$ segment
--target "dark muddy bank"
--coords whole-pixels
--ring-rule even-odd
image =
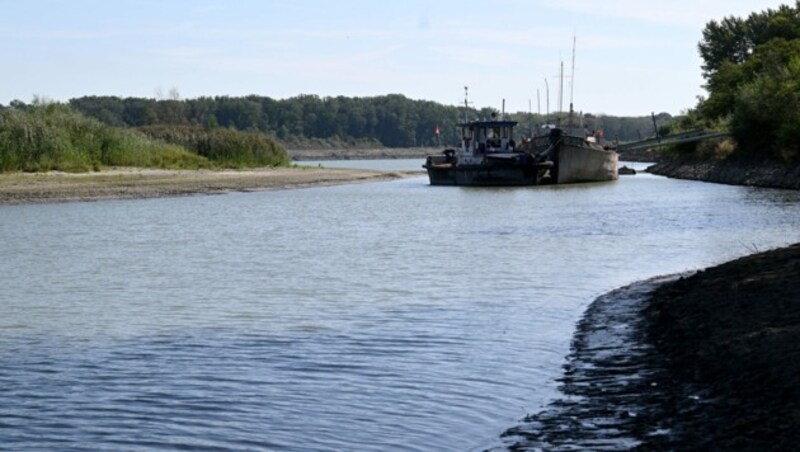
[[[662,357],[644,339],[647,334],[643,313],[651,292],[668,277],[638,283],[614,291],[595,300],[587,310],[576,331],[561,383],[562,398],[552,403],[545,411],[529,416],[519,425],[502,434],[503,445],[510,450],[616,450],[634,448],[641,445],[649,438],[667,435],[671,428],[668,417],[661,415],[662,404],[671,390]]]
[[[563,397],[543,412],[530,416],[503,435],[504,446],[513,450],[617,450],[621,449],[666,450],[793,450],[800,441],[800,243],[786,248],[756,254],[683,277],[642,282],[615,291],[597,299],[587,311],[576,332],[562,382]]]
[[[680,386],[665,403],[679,407],[688,397],[696,397],[701,403],[701,409],[675,420],[675,436],[665,443],[661,440],[653,441],[653,445],[680,449],[759,450],[793,450],[800,444],[800,243],[789,247],[753,255],[711,268],[657,289],[645,313],[648,327],[647,339],[664,358],[669,374]]]
[[[760,163],[740,161],[736,162],[701,162],[679,161],[666,161],[648,167],[647,171],[654,174],[681,179],[695,180],[733,185],[757,186],[771,188],[800,189],[800,164],[789,165],[774,163]]]

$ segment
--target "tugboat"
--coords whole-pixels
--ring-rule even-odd
[[[598,143],[598,137],[587,135],[582,127],[570,127],[544,126],[536,137],[517,146],[512,132],[518,122],[492,120],[466,122],[459,125],[462,130],[461,145],[455,149],[445,149],[441,155],[428,156],[423,166],[427,171],[431,185],[484,186],[505,186],[559,184],[616,180],[618,176],[617,168],[618,154]]]

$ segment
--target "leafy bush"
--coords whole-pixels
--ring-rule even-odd
[[[800,57],[795,56],[786,67],[778,67],[759,75],[756,79],[740,88],[735,107],[732,123],[733,132],[742,145],[742,151],[750,155],[766,154],[773,158],[785,161],[792,161],[800,158]]]
[[[738,154],[750,158],[781,160],[787,162],[800,160],[800,56],[800,1],[794,6],[785,5],[751,15],[745,19],[730,17],[719,22],[711,21],[706,26],[699,46],[709,97],[701,102],[698,109],[704,119],[728,121],[739,146]]]
[[[287,151],[278,143],[265,135],[255,132],[242,132],[231,129],[217,128],[211,129],[189,126],[146,126],[138,129],[147,136],[185,147],[214,162],[221,165],[231,167],[278,166],[287,166],[290,161]]]
[[[52,103],[31,106],[24,109],[8,108],[0,110],[0,171],[39,171],[58,170],[74,172],[86,171],[102,166],[125,166],[195,168],[210,166],[208,160],[179,147],[154,140],[134,131],[113,128],[75,112],[65,105]]]

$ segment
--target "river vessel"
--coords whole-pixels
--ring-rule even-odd
[[[441,155],[428,156],[423,166],[427,171],[431,185],[454,185],[477,186],[561,184],[587,182],[611,181],[618,179],[618,154],[608,146],[603,146],[601,130],[590,134],[582,125],[582,115],[576,115],[573,106],[571,88],[569,112],[562,128],[562,117],[557,115],[556,125],[548,124],[537,129],[536,133],[518,146],[514,138],[513,130],[518,122],[505,120],[505,99],[500,121],[494,117],[488,121],[468,121],[466,117],[469,107],[465,86],[465,121],[461,125],[461,142],[458,148],[445,149]],[[561,105],[563,90],[563,61],[560,74],[561,86],[559,93],[559,112],[563,112]],[[577,41],[573,38],[571,87],[574,81],[575,46]],[[549,114],[549,91],[548,87],[548,118]]]
[[[618,153],[600,143],[601,137],[586,133],[584,127],[563,127],[548,125],[541,127],[535,136],[517,145],[513,133],[517,121],[493,120],[487,121],[474,121],[461,124],[462,138],[459,148],[445,149],[441,155],[428,156],[423,166],[427,171],[431,185],[498,186],[558,184],[617,180]]]

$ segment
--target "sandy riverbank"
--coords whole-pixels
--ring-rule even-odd
[[[0,204],[17,204],[43,202],[58,202],[145,198],[202,194],[216,194],[237,191],[255,191],[386,180],[407,177],[412,173],[345,169],[317,168],[269,168],[242,170],[171,170],[123,168],[87,173],[10,173],[0,174]]]

